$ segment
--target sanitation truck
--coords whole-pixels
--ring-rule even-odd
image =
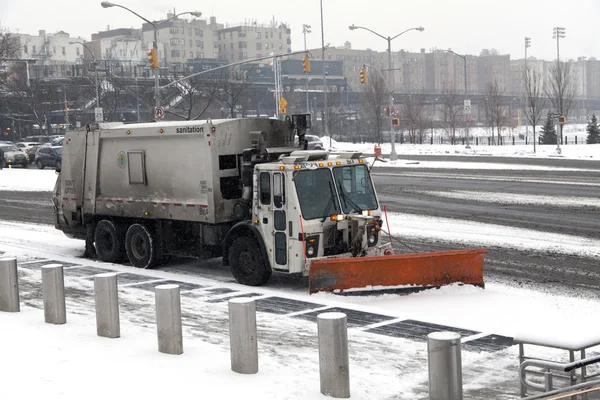
[[[85,240],[86,254],[111,263],[128,263],[137,268],[151,268],[165,263],[169,256],[220,257],[239,283],[255,286],[266,284],[274,272],[308,275],[311,293],[322,290],[331,291],[376,285],[440,285],[455,282],[483,284],[482,269],[484,249],[407,255],[393,255],[390,242],[382,240],[382,213],[367,161],[359,152],[332,153],[325,150],[307,150],[306,131],[310,126],[310,115],[295,115],[284,120],[273,118],[248,118],[127,124],[102,123],[66,133],[63,146],[63,161],[53,195],[56,227],[69,237]]]

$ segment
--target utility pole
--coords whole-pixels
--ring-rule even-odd
[[[527,63],[527,50],[531,45],[531,40],[529,37],[525,37],[525,54],[524,65],[526,77],[530,76],[529,75],[529,73]],[[529,100],[527,96],[527,90],[526,88],[525,95],[525,107],[528,107],[528,104]],[[529,125],[526,117],[526,139],[528,136],[528,129]],[[528,80],[530,79],[526,78],[525,83],[529,84]],[[534,145],[535,147],[535,142]]]
[[[305,73],[305,79],[306,101],[306,112],[310,114],[309,93],[309,84],[308,73]],[[307,33],[311,33],[311,29],[310,31],[311,26],[309,25],[303,24],[304,43],[304,49],[306,53],[307,51],[307,44],[306,37]]]

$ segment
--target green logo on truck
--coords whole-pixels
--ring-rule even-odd
[[[122,151],[118,153],[117,162],[119,168],[124,169],[126,165],[126,156],[125,152]]]

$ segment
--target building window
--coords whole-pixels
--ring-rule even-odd
[[[178,39],[176,38],[171,38],[170,40],[170,44],[173,45],[178,45]]]
[[[188,35],[191,36],[192,34],[192,28],[188,28]]]
[[[203,49],[204,47],[204,42],[202,41],[199,42],[199,47]]]
[[[80,48],[78,47],[76,47],[76,55],[79,56],[80,54]]]
[[[262,43],[256,43],[256,50],[262,50]]]
[[[196,52],[197,58],[204,58],[204,53],[202,52]]]
[[[32,54],[35,54],[36,52],[36,46],[34,45],[32,45]]]
[[[265,50],[268,50],[269,48],[269,44],[267,43],[265,43]]]
[[[178,33],[178,27],[174,26],[172,26],[169,28],[169,32],[172,34],[174,34]]]
[[[62,55],[66,55],[66,48],[64,47],[63,46],[61,50],[62,54]]]
[[[176,58],[180,56],[180,50],[171,50],[171,57]]]
[[[233,43],[230,43],[230,47],[233,51],[234,45]]]
[[[260,32],[256,32],[256,39],[261,39],[261,33]]]
[[[28,46],[26,45],[25,44],[23,48],[24,54],[28,54]]]
[[[180,39],[180,44],[183,46],[185,46],[185,39]]]

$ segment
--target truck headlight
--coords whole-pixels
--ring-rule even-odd
[[[371,225],[367,225],[367,243],[369,247],[372,247],[376,245],[378,241],[378,231],[375,226]]]

